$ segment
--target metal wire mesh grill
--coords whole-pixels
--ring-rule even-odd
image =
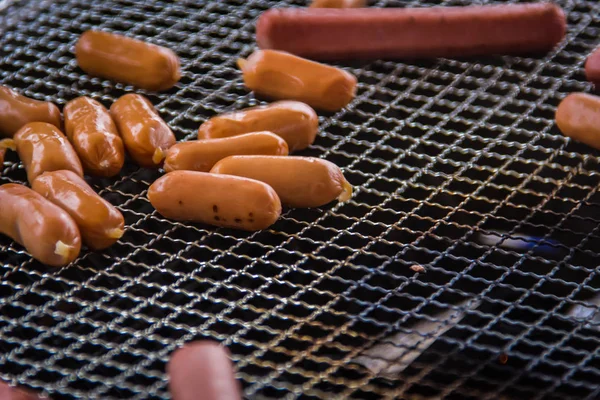
[[[0,378],[48,392],[54,399],[86,398],[168,399],[164,366],[171,352],[186,341],[207,338],[219,340],[231,349],[247,398],[296,398],[593,399],[600,398],[600,339],[597,302],[600,195],[597,152],[563,138],[552,123],[555,107],[566,93],[591,89],[583,77],[581,65],[600,37],[598,6],[593,0],[560,2],[569,16],[569,36],[554,53],[531,58],[497,57],[465,61],[447,59],[416,63],[382,61],[343,65],[360,79],[358,96],[346,110],[320,117],[321,132],[314,146],[301,154],[323,157],[340,165],[356,190],[351,202],[310,210],[288,210],[271,229],[254,234],[167,221],[155,213],[145,197],[148,185],[160,174],[128,164],[118,178],[88,180],[106,199],[121,208],[128,228],[122,240],[105,252],[84,252],[72,267],[56,270],[32,261],[22,248],[4,237],[0,238]],[[108,104],[133,88],[85,75],[74,62],[73,45],[83,30],[98,28],[119,32],[173,48],[182,59],[183,77],[175,89],[147,95],[181,139],[192,139],[200,123],[214,114],[261,103],[244,89],[235,61],[254,49],[254,20],[263,10],[288,3],[272,1],[166,2],[68,0],[64,1],[19,1],[0,12],[0,81],[34,98],[53,101],[62,106],[70,99],[85,94]],[[418,349],[415,358],[391,377],[365,368],[356,359],[381,342],[391,344],[400,352],[399,359]],[[26,176],[15,155],[8,154],[0,182],[26,182]],[[467,1],[378,2],[375,6],[462,5]],[[417,343],[392,341],[397,334],[423,336]],[[425,333],[415,327],[425,323],[433,327]],[[426,273],[415,273],[412,265],[422,266]]]

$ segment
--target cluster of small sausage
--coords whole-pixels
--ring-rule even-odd
[[[304,149],[314,142],[318,129],[318,116],[312,107],[328,110],[339,110],[352,100],[356,87],[356,79],[345,71],[278,51],[257,51],[246,60],[239,60],[246,85],[256,92],[282,101],[216,116],[200,126],[197,140],[177,144],[174,134],[147,98],[139,94],[129,93],[116,100],[108,110],[100,103],[85,96],[69,101],[64,108],[64,135],[60,111],[54,104],[27,98],[6,87],[0,87],[0,134],[8,138],[0,141],[0,158],[8,148],[16,150],[25,168],[31,189],[23,185],[7,184],[0,186],[0,231],[26,247],[33,257],[48,265],[61,266],[72,262],[79,254],[82,241],[91,249],[104,249],[123,236],[124,220],[120,212],[94,192],[83,178],[84,174],[107,177],[118,175],[124,163],[126,151],[135,163],[146,168],[164,168],[167,173],[149,186],[148,199],[160,214],[170,219],[205,223],[217,226],[248,230],[266,229],[280,217],[282,204],[294,207],[317,207],[338,199],[342,201],[349,199],[352,189],[337,166],[325,160],[308,157],[288,157],[289,152]],[[88,31],[81,36],[75,48],[78,64],[86,72],[150,90],[165,90],[176,84],[180,77],[179,60],[173,52],[164,48],[106,32]]]

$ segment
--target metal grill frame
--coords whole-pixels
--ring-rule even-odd
[[[164,367],[171,352],[187,341],[205,338],[219,340],[231,350],[247,398],[294,398],[595,399],[600,397],[600,340],[597,303],[590,302],[600,286],[597,267],[600,257],[598,152],[561,136],[552,120],[557,103],[571,91],[592,91],[582,72],[583,62],[600,38],[599,5],[592,1],[560,0],[569,18],[568,36],[554,52],[536,57],[498,57],[406,63],[387,61],[339,64],[359,77],[358,97],[341,112],[319,115],[321,132],[314,145],[300,154],[326,158],[340,165],[356,190],[351,202],[308,210],[287,210],[270,230],[248,233],[169,221],[156,214],[145,197],[147,187],[161,173],[137,168],[130,161],[117,179],[87,179],[97,191],[121,210],[126,218],[126,234],[115,246],[103,252],[84,252],[74,265],[58,270],[40,265],[9,239],[0,237],[0,378],[44,392],[56,399],[94,398],[168,399]],[[128,0],[89,5],[85,0],[20,1],[0,11],[0,83],[14,87],[27,96],[60,104],[84,94],[108,105],[125,92],[136,91],[147,95],[181,140],[193,139],[199,123],[218,113],[263,103],[245,90],[234,60],[254,50],[254,20],[263,10],[288,4],[301,7],[304,1],[142,2]],[[110,30],[172,48],[182,57],[183,76],[175,88],[163,93],[149,93],[84,74],[76,65],[72,50],[79,33],[91,28]],[[420,355],[393,378],[372,372],[357,362],[358,357],[382,342],[393,345],[406,355],[418,350]],[[0,182],[26,183],[25,172],[14,155],[7,155]],[[376,1],[373,6],[464,5],[479,2],[437,1]],[[394,334],[416,335],[418,322],[433,326],[416,346],[392,341]],[[579,305],[594,311],[581,320],[568,312]],[[506,248],[506,243],[523,238],[525,250]],[[481,243],[481,235],[498,239],[492,244]],[[422,274],[410,269],[413,264],[425,268]]]

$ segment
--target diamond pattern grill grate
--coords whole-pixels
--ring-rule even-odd
[[[104,252],[83,252],[73,267],[56,270],[32,261],[16,243],[0,237],[0,378],[46,392],[55,399],[93,398],[168,399],[164,367],[171,352],[187,340],[216,338],[231,349],[247,398],[358,399],[408,398],[465,399],[595,399],[600,397],[600,337],[598,317],[600,208],[598,152],[562,137],[553,123],[554,108],[568,92],[591,90],[582,73],[583,62],[600,38],[599,5],[594,1],[561,1],[569,17],[568,37],[555,52],[538,57],[495,57],[464,61],[446,59],[414,63],[381,61],[342,65],[359,78],[358,98],[345,110],[320,117],[321,133],[314,145],[301,154],[325,158],[341,166],[356,192],[351,202],[310,210],[287,210],[271,230],[249,233],[171,222],[154,212],[145,196],[148,185],[160,174],[128,164],[117,179],[94,179],[89,182],[125,215],[127,230],[122,240]],[[182,59],[183,76],[178,86],[164,93],[146,93],[182,141],[193,138],[200,123],[214,114],[261,103],[245,90],[234,61],[254,50],[254,19],[267,8],[285,5],[286,1],[118,1],[90,2],[83,0],[35,1],[0,1],[0,67],[0,83],[19,89],[27,96],[60,104],[83,94],[108,104],[133,88],[85,75],[74,62],[73,45],[83,30],[98,28],[123,33],[174,49]],[[359,359],[384,342],[407,364],[391,375],[367,369]],[[11,153],[2,168],[1,183],[26,181],[25,171]],[[377,1],[376,6],[435,5],[466,5],[468,1]]]

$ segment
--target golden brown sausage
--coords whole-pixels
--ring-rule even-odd
[[[81,69],[91,75],[110,79],[120,82],[128,83],[143,89],[158,91],[172,88],[179,80],[181,75],[179,57],[171,50],[166,48],[112,33],[91,30],[83,33],[76,44],[75,51],[77,62]]]
[[[313,0],[310,6],[312,8],[361,8],[367,6],[367,0]]]
[[[357,80],[353,75],[341,69],[319,63],[295,56],[289,53],[273,50],[257,50],[246,59],[238,59],[238,65],[243,73],[244,82],[247,87],[258,94],[277,99],[297,100],[316,108],[328,111],[336,111],[346,106],[354,97],[356,92]]]
[[[212,168],[215,163],[224,158],[233,155],[288,155],[288,147],[285,141],[275,134],[268,132],[255,132],[232,137],[182,142],[174,145],[167,151],[167,155],[165,159],[164,168],[167,173],[176,170],[190,170],[194,171],[207,172]]]
[[[13,139],[3,139],[1,140],[0,141],[0,174],[1,174],[3,166],[2,165],[4,162],[5,155],[7,150],[11,150],[16,151],[16,145]]]
[[[564,135],[586,144],[600,150],[600,97],[584,93],[572,93],[563,99],[557,108],[555,116],[557,126]]]
[[[64,134],[54,126],[47,123],[39,122],[33,122],[25,125],[15,134],[14,138],[18,154],[26,169],[29,182],[32,183],[37,176],[44,172],[64,169],[73,171],[80,176],[83,176],[83,170],[79,159],[72,146]]]
[[[275,190],[283,204],[293,207],[318,207],[337,199],[342,202],[350,199],[352,195],[352,187],[346,180],[341,170],[334,163],[318,158],[308,157],[250,156],[231,156],[220,161],[212,168],[211,173],[234,175],[257,180],[268,184]]]
[[[0,136],[8,137],[12,137],[21,127],[30,122],[46,122],[60,128],[61,122],[61,117],[60,112],[57,106],[50,102],[39,101],[20,95],[13,90],[5,86],[0,85]]]
[[[75,221],[63,210],[32,190],[22,185],[14,184],[0,185],[0,233],[4,234],[25,247],[32,257],[45,264],[53,266],[63,266],[72,262],[79,254],[81,246],[81,237]]]
[[[148,198],[156,210],[162,215],[167,218],[179,221],[189,221],[251,231],[265,229],[277,221],[281,213],[281,204],[279,198],[273,189],[266,184],[255,180],[239,177],[192,171],[173,171],[156,180],[150,187],[148,193]]]
[[[46,172],[37,177],[32,184],[32,189],[66,211],[76,222],[81,234],[84,243],[90,248],[96,250],[107,248],[113,244],[124,234],[124,219],[121,213],[111,204],[98,195],[81,177],[71,171],[64,170]]]
[[[124,163],[125,152],[123,144],[116,127],[107,109],[97,101],[87,97],[80,97],[68,102],[64,108],[65,131],[75,150],[79,156],[85,170],[93,175],[110,177],[119,173]]]
[[[176,141],[175,136],[167,124],[159,115],[148,99],[141,95],[135,94],[126,94],[113,103],[110,109],[110,113],[117,126],[125,145],[126,149],[136,163],[144,167],[159,167],[168,150]]]
[[[303,103],[295,101],[278,101],[265,106],[258,106],[219,115],[211,118],[201,125],[198,132],[198,139],[206,139],[228,137],[250,132],[269,131],[281,136],[287,143],[290,151],[295,151],[304,149],[314,142],[318,129],[318,116],[311,107]]]

